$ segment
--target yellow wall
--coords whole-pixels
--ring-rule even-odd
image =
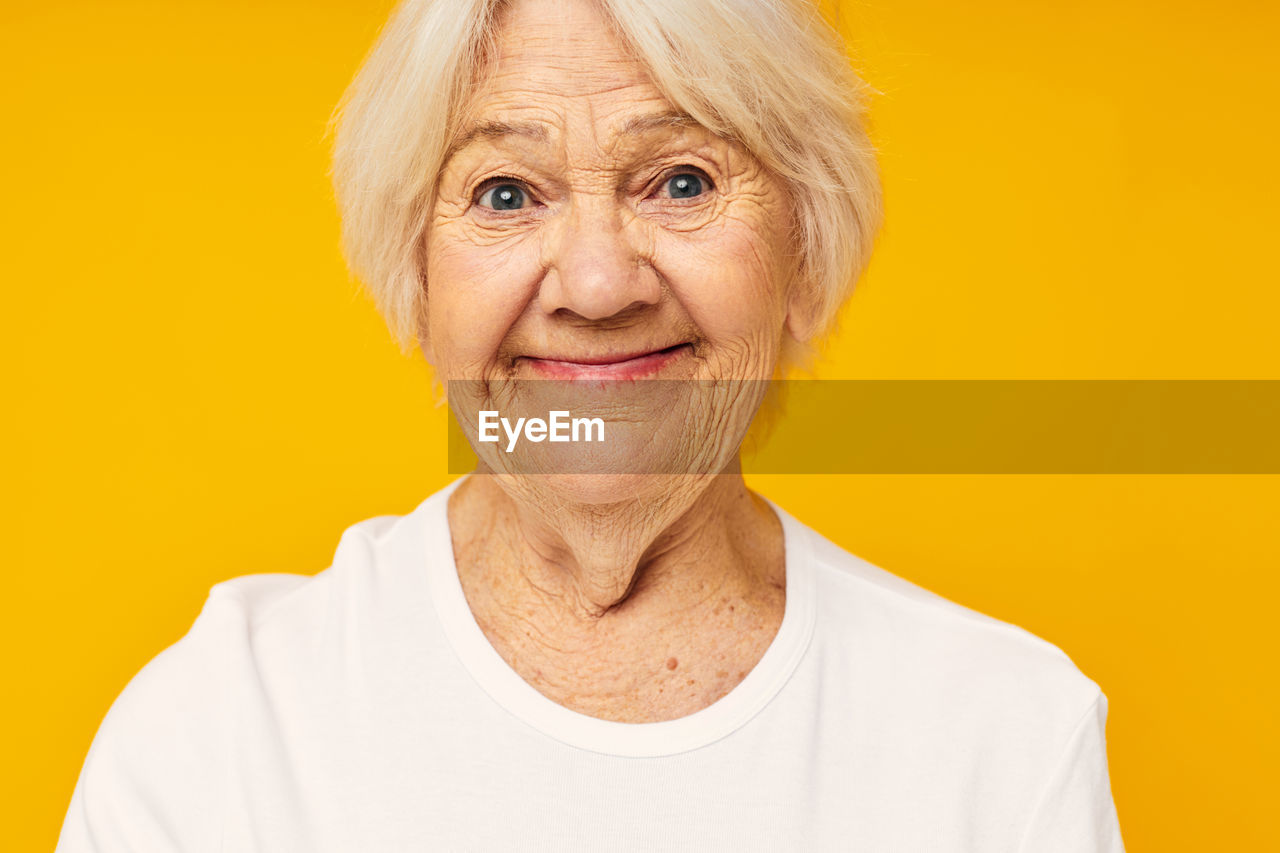
[[[344,526],[374,514],[405,511],[446,482],[442,412],[433,409],[422,360],[402,358],[341,265],[322,134],[326,118],[390,6],[389,2],[8,2],[0,34],[4,263],[4,580],[0,619],[5,693],[0,848],[51,849],[84,754],[107,706],[135,671],[188,628],[212,583],[243,573],[323,569]],[[1276,8],[1258,1],[896,0],[843,4],[840,14],[878,96],[873,112],[886,175],[888,228],[821,376],[859,378],[1280,378],[1279,325]],[[1275,661],[1280,478],[1270,476],[757,477],[756,486],[851,550],[946,596],[1034,631],[1065,649],[1109,694],[1113,788],[1132,851],[1276,850],[1277,684]]]

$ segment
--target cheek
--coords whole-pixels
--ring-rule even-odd
[[[785,315],[777,251],[771,233],[757,217],[725,216],[713,225],[694,233],[663,233],[655,240],[654,265],[670,284],[676,296],[698,326],[713,344],[720,340],[760,341],[773,339],[780,334]]]
[[[480,242],[471,238],[462,222],[434,227],[427,243],[427,325],[437,369],[447,378],[474,378],[474,373],[490,366],[506,335],[535,292],[539,266],[536,242],[523,237],[494,242]]]

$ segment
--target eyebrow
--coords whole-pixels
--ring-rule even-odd
[[[445,152],[444,162],[448,162],[456,153],[480,139],[496,139],[508,136],[518,136],[544,143],[548,142],[549,136],[546,126],[536,122],[483,121],[471,125]],[[681,112],[667,111],[633,117],[624,123],[619,130],[619,135],[641,135],[656,129],[696,127],[701,126],[692,116]]]
[[[443,162],[448,162],[457,152],[480,139],[493,139],[509,136],[519,136],[545,143],[548,139],[548,132],[544,125],[534,122],[483,121],[473,125],[447,148]]]
[[[664,112],[637,116],[630,119],[623,124],[619,133],[627,135],[636,135],[660,128],[681,128],[702,126],[691,115],[681,112],[666,111]]]

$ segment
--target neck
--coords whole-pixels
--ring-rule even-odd
[[[503,612],[539,613],[563,630],[575,623],[586,626],[608,619],[616,622],[682,613],[715,595],[747,593],[757,585],[777,582],[778,561],[771,558],[780,543],[780,527],[770,507],[748,490],[740,473],[736,470],[708,477],[685,477],[658,497],[607,504],[551,502],[527,491],[517,482],[486,474],[470,477],[451,498],[450,511],[461,578],[469,594],[501,603]]]

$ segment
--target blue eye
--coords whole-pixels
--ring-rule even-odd
[[[525,191],[516,184],[508,183],[500,183],[490,187],[481,194],[477,201],[482,206],[498,211],[518,210],[524,208],[528,200]]]
[[[666,182],[665,187],[671,198],[676,199],[694,198],[705,192],[708,188],[708,181],[694,173],[684,172],[672,176]]]

